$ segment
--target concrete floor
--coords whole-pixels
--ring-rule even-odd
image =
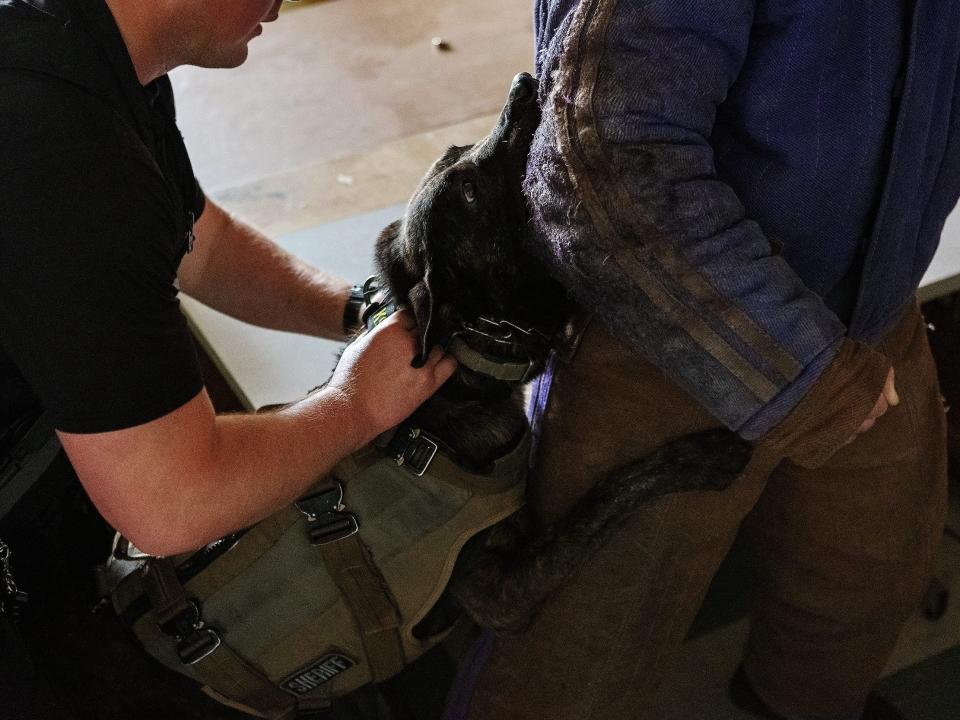
[[[480,3],[464,0],[338,0],[288,10],[252,44],[248,64],[231,72],[183,69],[174,72],[181,125],[201,183],[225,206],[273,233],[285,233],[404,201],[429,163],[449,144],[471,142],[485,134],[502,103],[513,75],[532,66],[532,34],[529,3],[503,0]],[[737,620],[687,644],[674,663],[674,674],[662,691],[659,704],[661,720],[718,720],[742,718],[725,700],[725,684],[737,663],[747,624]],[[933,624],[918,615],[908,625],[887,670],[891,672],[960,643],[960,543],[948,537],[940,554],[938,575],[953,591],[954,603],[945,617]],[[442,37],[452,49],[441,53],[430,44],[433,37]],[[950,523],[960,533],[960,507],[954,502]]]
[[[388,143],[498,112],[514,74],[532,69],[532,12],[528,3],[511,0],[487,0],[483,3],[460,0],[338,0],[315,5],[293,6],[251,43],[248,62],[237,70],[215,71],[186,68],[174,72],[181,125],[201,183],[213,192],[323,162],[373,150]],[[431,45],[432,37],[442,37],[450,49],[442,52]]]

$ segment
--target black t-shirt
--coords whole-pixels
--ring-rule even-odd
[[[84,17],[79,37],[86,42],[91,35],[102,50],[103,73],[90,75],[117,84],[102,96],[54,74],[0,66],[0,423],[37,401],[51,414],[55,427],[68,432],[101,432],[143,424],[175,409],[200,392],[202,381],[192,340],[179,307],[175,282],[178,265],[187,249],[191,217],[199,217],[204,203],[174,119],[172,90],[166,77],[141,88],[114,22],[103,4],[95,15]],[[104,96],[126,97],[125,104],[110,104]]]

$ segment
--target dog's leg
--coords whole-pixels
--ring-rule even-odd
[[[685,436],[665,445],[649,455],[614,471],[596,483],[568,515],[533,538],[527,539],[523,516],[512,518],[457,576],[451,586],[451,591],[471,618],[481,626],[502,634],[517,634],[528,625],[543,602],[586,563],[635,510],[656,498],[673,492],[725,489],[744,470],[750,458],[751,446],[728,430],[718,429]]]

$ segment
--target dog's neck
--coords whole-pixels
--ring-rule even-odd
[[[448,349],[452,339],[458,336],[474,355],[485,360],[462,363],[442,388],[412,415],[411,422],[440,440],[454,454],[457,461],[479,468],[485,467],[514,448],[528,429],[524,385],[543,370],[553,337],[570,312],[562,287],[545,276],[534,276],[525,289],[530,292],[520,316],[490,320],[491,315],[476,316],[469,322],[463,322],[462,311],[450,312],[442,305],[436,312],[435,318],[440,324],[433,329],[437,337],[445,338]],[[492,371],[486,364],[491,363],[499,366]]]
[[[471,371],[460,368],[441,390],[420,407],[410,420],[428,433],[442,440],[458,460],[477,468],[483,467],[512,449],[526,431],[527,423],[524,407],[524,387],[486,378],[479,378]]]

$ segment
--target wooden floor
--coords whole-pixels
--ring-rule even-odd
[[[212,197],[271,233],[285,233],[404,201],[432,160],[449,144],[470,142],[487,133],[515,73],[532,68],[531,14],[527,0],[336,0],[289,9],[252,44],[248,64],[233,72],[181,69],[174,73],[181,126],[200,180]],[[661,692],[659,717],[663,720],[722,720],[742,717],[725,700],[725,684],[737,663],[746,625],[740,620],[722,626],[686,645],[674,664],[674,673]],[[960,543],[949,537],[942,546],[938,575],[952,589],[955,600],[945,617],[933,623],[918,615],[910,622],[887,669],[891,672],[960,643]],[[960,509],[953,503],[950,525],[960,534]],[[441,37],[450,50],[440,51],[430,41]]]

